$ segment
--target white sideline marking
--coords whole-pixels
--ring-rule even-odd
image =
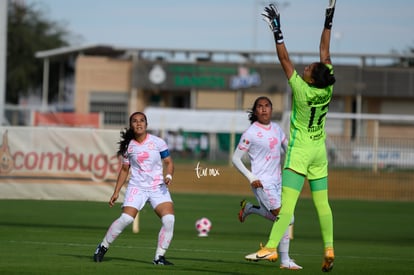
[[[90,247],[93,254],[96,247],[96,243],[92,244],[76,243],[70,243],[48,242],[25,241],[23,240],[6,240],[2,243],[14,243],[31,245],[60,246],[86,247]],[[234,254],[238,254],[242,253],[238,250],[237,251],[231,250],[223,250],[197,249],[175,248],[170,248],[169,251],[179,251],[188,252],[195,253],[193,252],[204,253],[209,253]],[[340,255],[339,257],[342,259],[360,259],[376,261],[381,260],[381,261],[390,260],[390,257],[364,257],[356,256]],[[143,249],[154,250],[153,246],[149,247],[141,246],[134,246],[110,245],[113,247],[128,249]],[[290,253],[291,256],[295,256],[319,258],[323,256],[320,255],[310,254],[294,253]],[[413,258],[404,258],[399,256],[391,259],[394,261],[409,262],[414,262]],[[244,252],[241,256],[243,258],[245,254],[247,254],[250,252]]]

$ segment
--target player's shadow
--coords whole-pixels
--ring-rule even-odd
[[[216,263],[229,264],[235,266],[251,265],[256,263],[249,262],[244,260],[223,260],[219,259],[193,258],[187,258],[189,257],[183,258],[169,257],[169,259],[178,263],[178,264],[174,270],[178,268],[182,271],[189,272],[208,272],[214,274],[229,274],[229,271],[224,271],[219,269],[215,269],[207,263],[211,263],[218,264]],[[200,268],[189,267],[185,265],[179,266],[179,260],[191,261],[200,263]],[[269,273],[274,271],[274,265],[270,264],[271,265],[260,265],[260,267],[265,269],[269,268]],[[241,271],[239,272],[235,270],[230,273],[236,275],[247,274]],[[206,266],[203,270],[202,263],[206,263]]]
[[[103,262],[109,262],[115,260],[127,262],[136,262],[153,265],[152,261],[142,260],[134,258],[126,258],[109,256],[105,256]],[[94,262],[93,257],[93,255],[88,255],[68,254],[58,254],[58,256],[70,257],[78,259],[87,261]]]
[[[194,272],[209,272],[215,274],[229,274],[228,271],[221,270],[212,268],[212,266],[207,263],[212,263],[235,264],[239,265],[256,264],[246,261],[233,261],[217,259],[195,258],[188,258],[168,257],[175,264],[168,267],[175,271]],[[146,260],[133,258],[117,257],[105,256],[103,262],[95,264],[103,264],[106,262],[110,262],[115,261],[133,263],[139,263],[150,266],[154,266],[153,262]],[[93,263],[93,255],[65,254],[58,254],[59,256],[76,258],[76,259]],[[201,266],[198,268],[191,267],[186,265],[187,264],[180,265],[180,260],[191,261],[195,262],[206,263],[206,267],[204,268]],[[259,265],[263,268],[270,268],[274,270],[274,265]],[[233,271],[231,274],[237,275],[240,274],[246,274],[242,272]]]

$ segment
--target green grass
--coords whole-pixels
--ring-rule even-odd
[[[233,196],[173,194],[176,210],[176,222],[174,239],[166,256],[170,261],[174,262],[175,266],[153,266],[151,262],[154,254],[160,222],[149,206],[144,207],[140,217],[140,234],[133,234],[130,227],[123,232],[111,247],[102,263],[96,263],[91,260],[96,246],[101,240],[110,224],[120,213],[120,207],[109,208],[106,203],[88,202],[0,200],[0,274],[149,274],[287,274],[295,271],[279,270],[279,263],[261,262],[254,263],[245,261],[243,255],[256,251],[260,242],[266,242],[271,227],[271,223],[257,216],[249,216],[245,223],[240,224],[237,218],[240,198]],[[336,261],[332,274],[414,274],[414,221],[413,217],[414,203],[346,201],[331,201],[334,216]],[[291,243],[291,255],[304,269],[298,272],[302,274],[321,274],[320,268],[323,249],[317,217],[311,200],[300,199],[296,211],[295,238]],[[194,226],[194,221],[203,216],[210,218],[213,223],[213,228],[208,238],[198,238]]]

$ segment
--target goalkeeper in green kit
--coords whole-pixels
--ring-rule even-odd
[[[281,208],[278,218],[274,223],[267,243],[257,252],[246,256],[246,260],[263,260],[276,261],[278,257],[276,248],[284,233],[288,227],[294,212],[295,207],[306,178],[309,182],[313,200],[318,215],[324,246],[324,256],[322,266],[322,271],[327,272],[332,271],[334,259],[333,236],[333,218],[328,199],[328,165],[325,142],[325,126],[326,116],[331,98],[335,81],[329,52],[332,22],[335,8],[335,0],[330,0],[325,13],[325,22],[320,41],[320,61],[308,65],[300,77],[289,58],[280,25],[280,15],[277,7],[271,4],[262,13],[265,21],[269,24],[275,39],[277,56],[285,73],[292,91],[292,110],[290,120],[290,134],[282,178],[282,197]]]

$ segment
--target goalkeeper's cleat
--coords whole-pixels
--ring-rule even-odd
[[[248,202],[244,199],[240,202],[241,210],[239,212],[238,217],[240,222],[244,222],[247,216],[250,214],[249,211],[252,206],[252,204]]]
[[[99,244],[94,254],[94,258],[93,256],[95,262],[102,262],[104,256],[108,249],[109,248],[107,248],[101,244]]]
[[[280,269],[296,270],[300,270],[304,268],[301,266],[300,266],[294,262],[295,261],[291,259],[287,262],[282,262],[280,265]]]
[[[276,248],[272,248],[264,247],[261,243],[260,245],[260,250],[259,250],[255,253],[250,254],[245,256],[245,259],[251,261],[267,260],[273,262],[277,261],[278,257],[278,255],[276,251]]]
[[[175,265],[167,260],[166,259],[164,256],[159,256],[158,259],[154,259],[153,262],[154,265]]]
[[[257,262],[258,260],[256,256],[257,253],[255,252],[256,253],[252,253],[245,256],[245,260],[250,261],[252,261]]]
[[[334,257],[335,259],[334,253],[334,249],[331,247],[327,248],[325,248],[325,253],[323,262],[322,267],[322,271],[325,272],[329,272],[332,270],[334,262]]]

